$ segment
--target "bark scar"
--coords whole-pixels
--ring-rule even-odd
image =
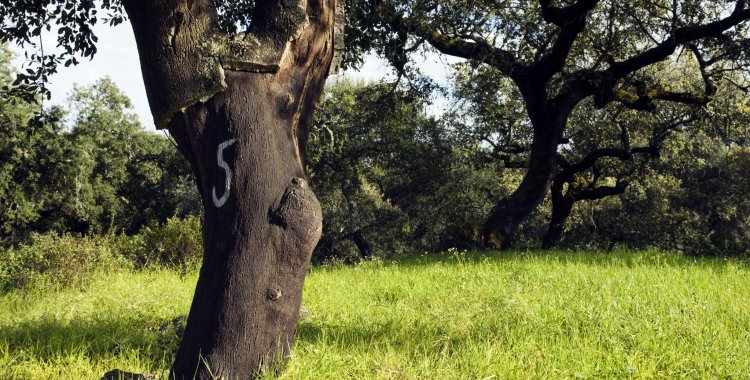
[[[286,187],[277,207],[269,209],[269,222],[284,229],[283,240],[285,247],[284,260],[288,260],[296,267],[307,260],[319,238],[322,231],[322,213],[320,204],[305,180],[301,178],[293,178]]]
[[[283,295],[281,290],[277,288],[272,288],[274,289],[267,289],[266,294],[266,298],[271,301],[276,301],[282,298],[282,294]]]
[[[308,188],[306,180],[302,178],[293,178],[287,186],[279,202],[278,207],[269,209],[269,218],[270,222],[284,228],[288,228],[291,222],[295,222],[295,219],[304,216],[303,214],[314,212],[309,206],[310,196],[315,197]]]
[[[162,31],[166,38],[158,48],[140,49],[141,59],[147,62],[159,62],[161,74],[144,78],[156,129],[166,129],[175,115],[196,104],[205,102],[228,87],[224,79],[224,70],[231,70],[264,73],[277,73],[292,53],[294,41],[310,23],[307,13],[306,0],[289,0],[281,3],[285,8],[279,17],[266,21],[266,28],[261,28],[262,32],[254,31],[232,37],[219,30],[214,17],[206,17],[188,3],[171,15],[169,24]],[[163,96],[163,89],[176,86],[182,88],[171,92],[169,96]],[[164,68],[183,67],[181,71]],[[171,54],[163,54],[166,48]],[[212,11],[206,8],[203,12]]]

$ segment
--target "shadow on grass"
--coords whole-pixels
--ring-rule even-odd
[[[6,346],[13,355],[45,361],[50,361],[69,356],[83,356],[92,360],[110,358],[137,352],[139,357],[152,361],[154,366],[159,366],[166,360],[170,360],[178,342],[174,327],[169,322],[144,318],[118,318],[117,314],[103,318],[58,319],[50,318],[40,318],[32,321],[14,324],[0,323],[0,347]]]

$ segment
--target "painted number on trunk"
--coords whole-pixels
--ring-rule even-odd
[[[232,171],[228,164],[224,160],[223,155],[223,151],[228,147],[232,145],[236,142],[236,139],[230,139],[218,145],[217,151],[217,160],[218,166],[225,170],[225,180],[224,193],[221,197],[217,197],[215,185],[212,191],[212,196],[214,205],[218,208],[222,207],[225,204],[229,197],[231,184]]]

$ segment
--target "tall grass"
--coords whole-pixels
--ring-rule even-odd
[[[284,379],[394,378],[459,379],[511,378],[749,378],[750,366],[750,266],[733,260],[687,258],[679,255],[654,252],[577,253],[477,253],[453,251],[437,255],[417,255],[398,261],[375,261],[353,266],[333,265],[312,268],[305,286],[304,306],[306,311],[299,324],[297,342],[290,362],[280,377]],[[196,275],[180,277],[176,271],[100,274],[84,290],[13,292],[0,297],[0,379],[96,378],[114,367],[136,372],[162,373],[169,365],[176,340],[170,320],[187,312]]]

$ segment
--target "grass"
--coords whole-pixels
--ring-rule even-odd
[[[7,294],[0,297],[0,379],[97,379],[112,368],[126,368],[131,371],[146,373],[160,372],[171,364],[171,351],[177,341],[173,330],[165,328],[174,317],[187,312],[197,275],[181,277],[175,272],[158,272],[96,274],[84,289],[72,289],[44,292],[39,290]]]
[[[695,259],[655,252],[575,253],[469,253],[454,251],[437,255],[416,255],[394,262],[370,262],[359,265],[314,267],[308,276],[303,303],[310,313],[299,321],[298,338],[291,361],[280,377],[284,379],[315,378],[437,379],[538,378],[746,378],[750,377],[750,267],[746,263],[716,259]],[[176,340],[168,322],[187,311],[196,275],[181,276],[173,271],[136,273],[98,274],[84,289],[11,293],[0,296],[0,379],[97,378],[112,367],[137,372],[162,373],[169,365]]]

